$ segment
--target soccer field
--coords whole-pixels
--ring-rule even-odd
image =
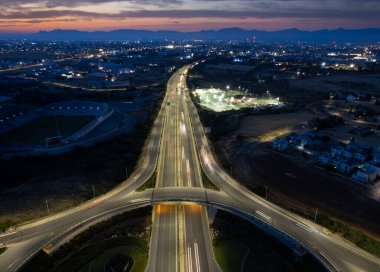
[[[201,105],[207,108],[216,112],[221,112],[231,110],[239,110],[245,108],[251,108],[271,106],[278,106],[280,107],[284,105],[283,103],[279,101],[279,98],[265,97],[259,98],[248,96],[250,95],[243,92],[231,90],[223,91],[219,89],[196,89],[195,93],[199,98]]]
[[[9,145],[45,145],[45,139],[49,137],[54,137],[60,135],[64,138],[70,135],[82,127],[89,122],[95,118],[92,116],[57,116],[56,118],[53,116],[44,116],[33,120],[2,135],[0,135],[0,145],[4,146]]]

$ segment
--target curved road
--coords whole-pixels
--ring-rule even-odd
[[[194,240],[201,237],[209,257],[205,258],[204,264],[213,258],[207,240],[208,227],[204,221],[193,220],[193,213],[199,215],[203,209],[189,204],[196,202],[205,205],[212,205],[235,212],[244,213],[286,233],[302,243],[332,271],[380,271],[380,260],[336,236],[323,233],[321,227],[311,222],[270,203],[248,191],[229,176],[224,171],[214,160],[195,107],[191,101],[186,90],[186,72],[192,66],[186,66],[173,75],[162,106],[151,132],[138,168],[131,177],[106,195],[72,209],[16,228],[0,236],[0,242],[10,247],[4,254],[0,255],[0,271],[15,271],[35,253],[47,244],[56,247],[89,225],[117,213],[143,205],[156,205],[154,215],[161,206],[168,210],[168,222],[174,222],[171,215],[182,218],[182,233],[187,234],[187,225],[190,229],[203,227],[203,231],[196,232]],[[177,270],[200,271],[200,262],[193,258],[199,248],[198,239],[189,245],[182,239],[180,254],[183,261],[173,260],[182,268]],[[178,92],[177,88],[181,88],[180,95],[181,106],[174,104],[176,120],[173,124],[174,132],[165,133],[165,129],[174,117],[166,114],[171,112],[173,93]],[[157,188],[135,193],[136,188],[145,182],[156,169],[158,161]],[[221,188],[220,192],[203,189],[199,173],[200,165],[211,180]],[[149,265],[156,263],[152,253],[152,243],[158,242],[153,233],[151,243],[151,256]],[[165,151],[167,157],[162,157],[162,151],[169,149],[171,145],[172,150]],[[161,203],[176,203],[175,207]],[[185,110],[183,120],[181,110]],[[182,151],[182,144],[187,151]],[[182,128],[183,136],[179,137]],[[170,224],[176,229],[176,225]]]

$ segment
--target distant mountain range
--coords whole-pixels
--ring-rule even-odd
[[[192,40],[196,39],[205,40],[252,40],[256,36],[256,41],[273,42],[301,42],[324,43],[330,43],[334,42],[341,43],[376,43],[380,42],[380,29],[373,28],[352,30],[348,29],[344,29],[307,31],[296,29],[289,29],[277,31],[246,30],[238,28],[228,28],[217,30],[206,30],[191,32],[165,31],[167,30],[158,31],[125,29],[106,31],[97,31],[91,32],[75,30],[64,30],[42,31],[30,34],[0,34],[0,39],[20,39],[41,40],[72,41],[144,41],[184,40]]]

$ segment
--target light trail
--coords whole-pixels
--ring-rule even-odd
[[[199,255],[198,248],[198,244],[195,240],[194,246],[195,250],[195,254],[196,266],[197,272],[200,272],[201,271],[200,266]]]

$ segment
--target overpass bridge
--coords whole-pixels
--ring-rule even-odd
[[[48,217],[21,225],[5,233],[0,235],[0,243],[10,245],[9,249],[0,256],[0,268],[4,271],[16,271],[39,250],[49,243],[58,246],[90,225],[122,212],[143,206],[167,203],[196,203],[229,211],[250,221],[291,246],[301,246],[309,251],[323,263],[329,271],[380,271],[380,260],[346,241],[324,232],[320,226],[295,214],[281,208],[257,196],[242,186],[225,172],[214,159],[196,109],[189,96],[186,86],[186,74],[191,65],[182,68],[169,80],[166,95],[160,111],[154,124],[137,169],[127,180],[108,193],[77,207]],[[199,268],[208,271],[220,270],[214,262],[210,243],[207,223],[204,219],[208,211],[202,207],[197,215],[191,215],[184,209],[180,210],[174,209],[169,213],[174,216],[160,218],[160,214],[156,212],[151,241],[148,271],[180,271]],[[178,230],[176,226],[179,222],[183,226],[180,230],[184,235],[177,234],[168,246],[181,256],[195,249],[187,246],[186,242],[199,241],[196,245],[206,258],[194,259],[194,255],[186,260],[173,258],[160,262],[165,255],[159,233],[166,233],[164,226],[169,226],[169,230]],[[157,170],[157,187],[140,192],[135,191]],[[220,192],[203,188],[201,170],[220,188]],[[184,236],[186,240],[178,248],[178,243]],[[196,234],[189,236],[189,229],[196,230]],[[168,222],[163,225],[158,222]]]

